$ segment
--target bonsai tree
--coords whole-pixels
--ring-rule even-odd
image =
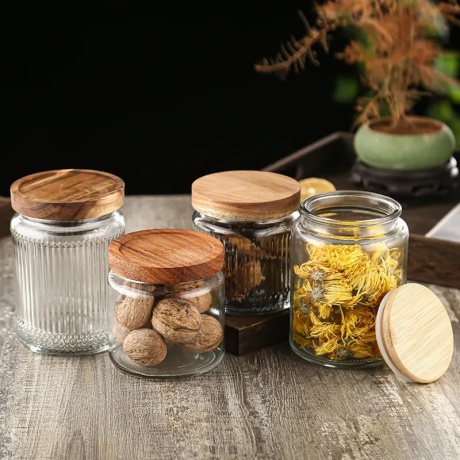
[[[301,39],[292,38],[281,46],[280,52],[274,58],[265,58],[254,66],[256,70],[263,73],[275,73],[285,78],[290,71],[298,72],[306,68],[307,62],[318,63],[316,48],[321,47],[328,53],[331,34],[338,29],[346,27],[356,32],[356,39],[351,39],[342,51],[335,55],[348,64],[362,64],[362,82],[369,92],[357,101],[355,127],[369,120],[382,118],[383,113],[387,120],[379,125],[379,130],[397,133],[416,133],[426,128],[426,120],[422,124],[420,119],[407,117],[409,112],[423,91],[441,93],[453,85],[458,85],[458,81],[437,71],[434,62],[447,51],[442,49],[441,44],[451,24],[459,24],[460,5],[455,1],[447,0],[436,3],[426,0],[327,0],[316,7],[316,21],[312,26],[301,13],[306,32]]]

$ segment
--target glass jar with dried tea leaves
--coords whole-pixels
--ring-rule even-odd
[[[201,374],[212,369],[220,363],[224,355],[224,277],[222,271],[224,252],[223,244],[211,236],[190,230],[172,229],[150,229],[129,233],[113,241],[109,247],[109,283],[112,288],[112,309],[110,331],[110,356],[113,363],[123,370],[148,377],[175,377]]]
[[[299,213],[298,209],[300,202],[300,185],[296,180],[284,175],[267,171],[239,170],[220,172],[204,176],[194,181],[192,185],[193,226],[198,231],[209,234],[222,241],[225,247],[225,262],[224,266],[225,280],[226,313],[237,315],[260,315],[272,313],[290,308],[290,251],[291,227]]]
[[[300,215],[293,227],[291,250],[293,284],[292,293],[292,307],[290,317],[290,345],[294,352],[309,361],[331,367],[364,367],[382,364],[383,360],[376,339],[375,323],[380,303],[388,292],[407,282],[408,227],[401,217],[402,207],[397,201],[384,195],[363,191],[333,191],[312,196],[303,201],[300,207]]]

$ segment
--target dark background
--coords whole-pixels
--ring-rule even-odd
[[[310,65],[302,74],[291,74],[284,82],[275,76],[255,73],[253,64],[264,56],[274,56],[281,43],[293,35],[300,37],[304,30],[297,13],[300,9],[308,16],[313,10],[313,1],[269,1],[247,0],[182,1],[164,0],[138,1],[2,1],[0,12],[1,28],[1,94],[0,195],[8,196],[11,181],[30,173],[57,168],[84,168],[104,170],[118,175],[126,181],[126,194],[158,194],[189,193],[192,181],[201,175],[225,169],[259,169],[334,131],[351,129],[354,115],[353,103],[337,101],[337,75],[358,79],[356,71],[327,54],[319,53],[321,66]],[[342,46],[343,38],[337,33],[332,42],[332,52]]]

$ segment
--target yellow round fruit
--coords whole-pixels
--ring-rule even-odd
[[[301,187],[301,201],[310,196],[320,193],[332,191],[336,190],[334,184],[327,180],[323,178],[313,177],[310,177],[299,180],[299,183]]]

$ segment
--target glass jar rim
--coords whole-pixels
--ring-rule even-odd
[[[388,196],[374,192],[350,190],[336,190],[312,195],[301,202],[300,209],[301,215],[317,223],[326,223],[330,225],[336,224],[341,226],[363,224],[361,225],[383,224],[391,222],[400,217],[402,212],[402,205],[394,199]],[[357,219],[353,222],[346,222],[330,217],[318,215],[318,211],[323,211],[331,207],[348,209],[356,207],[362,209],[366,209],[381,213],[381,215],[365,219]]]
[[[37,230],[57,232],[56,231],[70,232],[91,230],[96,229],[111,222],[114,219],[120,218],[125,219],[124,214],[119,210],[97,217],[80,220],[70,221],[60,221],[36,218],[17,213],[12,218],[12,222],[17,221],[23,222],[23,224],[28,226]]]

